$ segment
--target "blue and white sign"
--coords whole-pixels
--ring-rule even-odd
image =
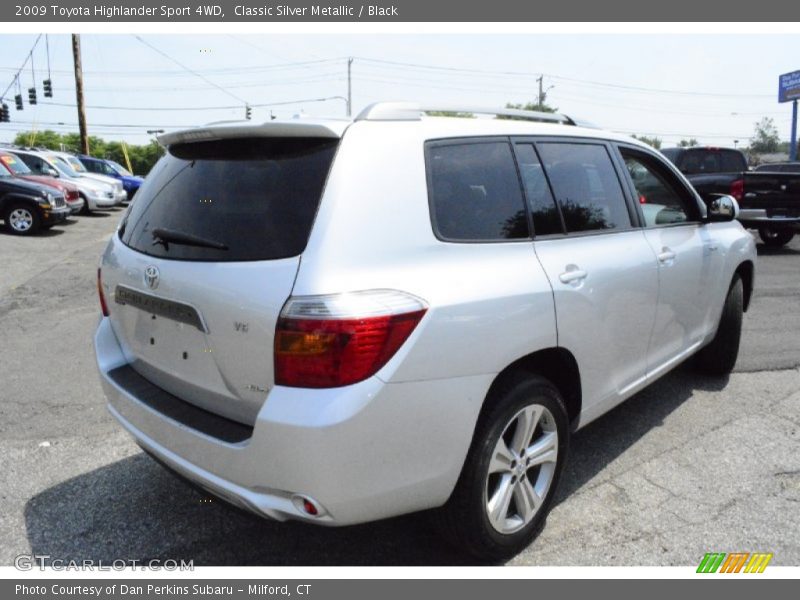
[[[800,98],[800,70],[784,74],[779,76],[779,102],[789,102]]]

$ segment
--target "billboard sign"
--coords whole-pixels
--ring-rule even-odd
[[[785,74],[779,76],[779,102],[787,102],[800,99],[800,71],[796,71]]]

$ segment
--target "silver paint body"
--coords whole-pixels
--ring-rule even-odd
[[[110,411],[143,447],[184,475],[237,504],[274,519],[303,519],[322,524],[353,524],[438,506],[446,502],[459,476],[483,402],[492,382],[510,363],[539,350],[562,347],[573,354],[580,370],[583,408],[574,425],[584,426],[669,370],[713,339],[733,272],[744,261],[756,262],[754,240],[737,222],[683,225],[527,241],[458,244],[438,241],[431,228],[423,148],[425,140],[482,135],[558,136],[638,142],[606,132],[563,125],[508,120],[431,118],[417,121],[296,122],[225,128],[221,135],[325,135],[342,138],[303,257],[261,262],[211,263],[163,260],[135,252],[113,235],[102,258],[103,285],[112,316],[101,319],[95,338],[97,360]],[[287,297],[392,288],[423,298],[431,308],[403,347],[373,378],[351,386],[315,391],[274,385],[272,346],[276,319]],[[229,444],[190,429],[155,412],[113,383],[106,372],[126,363],[156,385],[203,408],[255,427],[253,437],[243,443]],[[209,332],[113,303],[113,289],[119,284],[196,307]],[[326,510],[320,518],[307,517],[290,500],[297,493],[313,498]],[[146,286],[143,273],[149,265],[158,268],[160,282],[154,291]],[[563,283],[560,276],[577,269],[587,276]]]

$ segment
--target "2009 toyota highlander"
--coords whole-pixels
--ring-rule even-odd
[[[690,357],[709,374],[728,373],[737,359],[742,316],[753,293],[755,242],[735,220],[736,200],[722,195],[706,206],[680,173],[658,153],[628,137],[579,126],[566,116],[505,110],[486,111],[515,119],[427,117],[423,106],[387,102],[366,108],[354,121],[302,119],[258,125],[218,125],[162,135],[167,152],[148,177],[104,252],[97,279],[103,314],[95,338],[97,361],[111,414],[160,462],[216,495],[264,516],[333,525],[353,524],[436,507],[441,530],[468,552],[494,559],[510,556],[530,543],[547,514],[565,462],[570,435]]]

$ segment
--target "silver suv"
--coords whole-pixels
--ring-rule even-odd
[[[675,168],[656,151],[630,138],[580,126],[562,115],[499,110],[493,118],[427,117],[430,107],[384,102],[365,109],[354,121],[300,119],[259,125],[221,125],[167,134],[159,139],[169,151],[153,169],[105,250],[97,278],[103,314],[95,336],[97,361],[110,412],[151,456],[207,491],[262,516],[345,526],[431,508],[444,532],[464,550],[491,560],[511,556],[531,542],[548,512],[566,458],[570,435],[690,357],[708,374],[727,374],[737,359],[742,317],[753,291],[755,254],[754,239],[735,221],[736,201],[723,195],[707,207]]]

